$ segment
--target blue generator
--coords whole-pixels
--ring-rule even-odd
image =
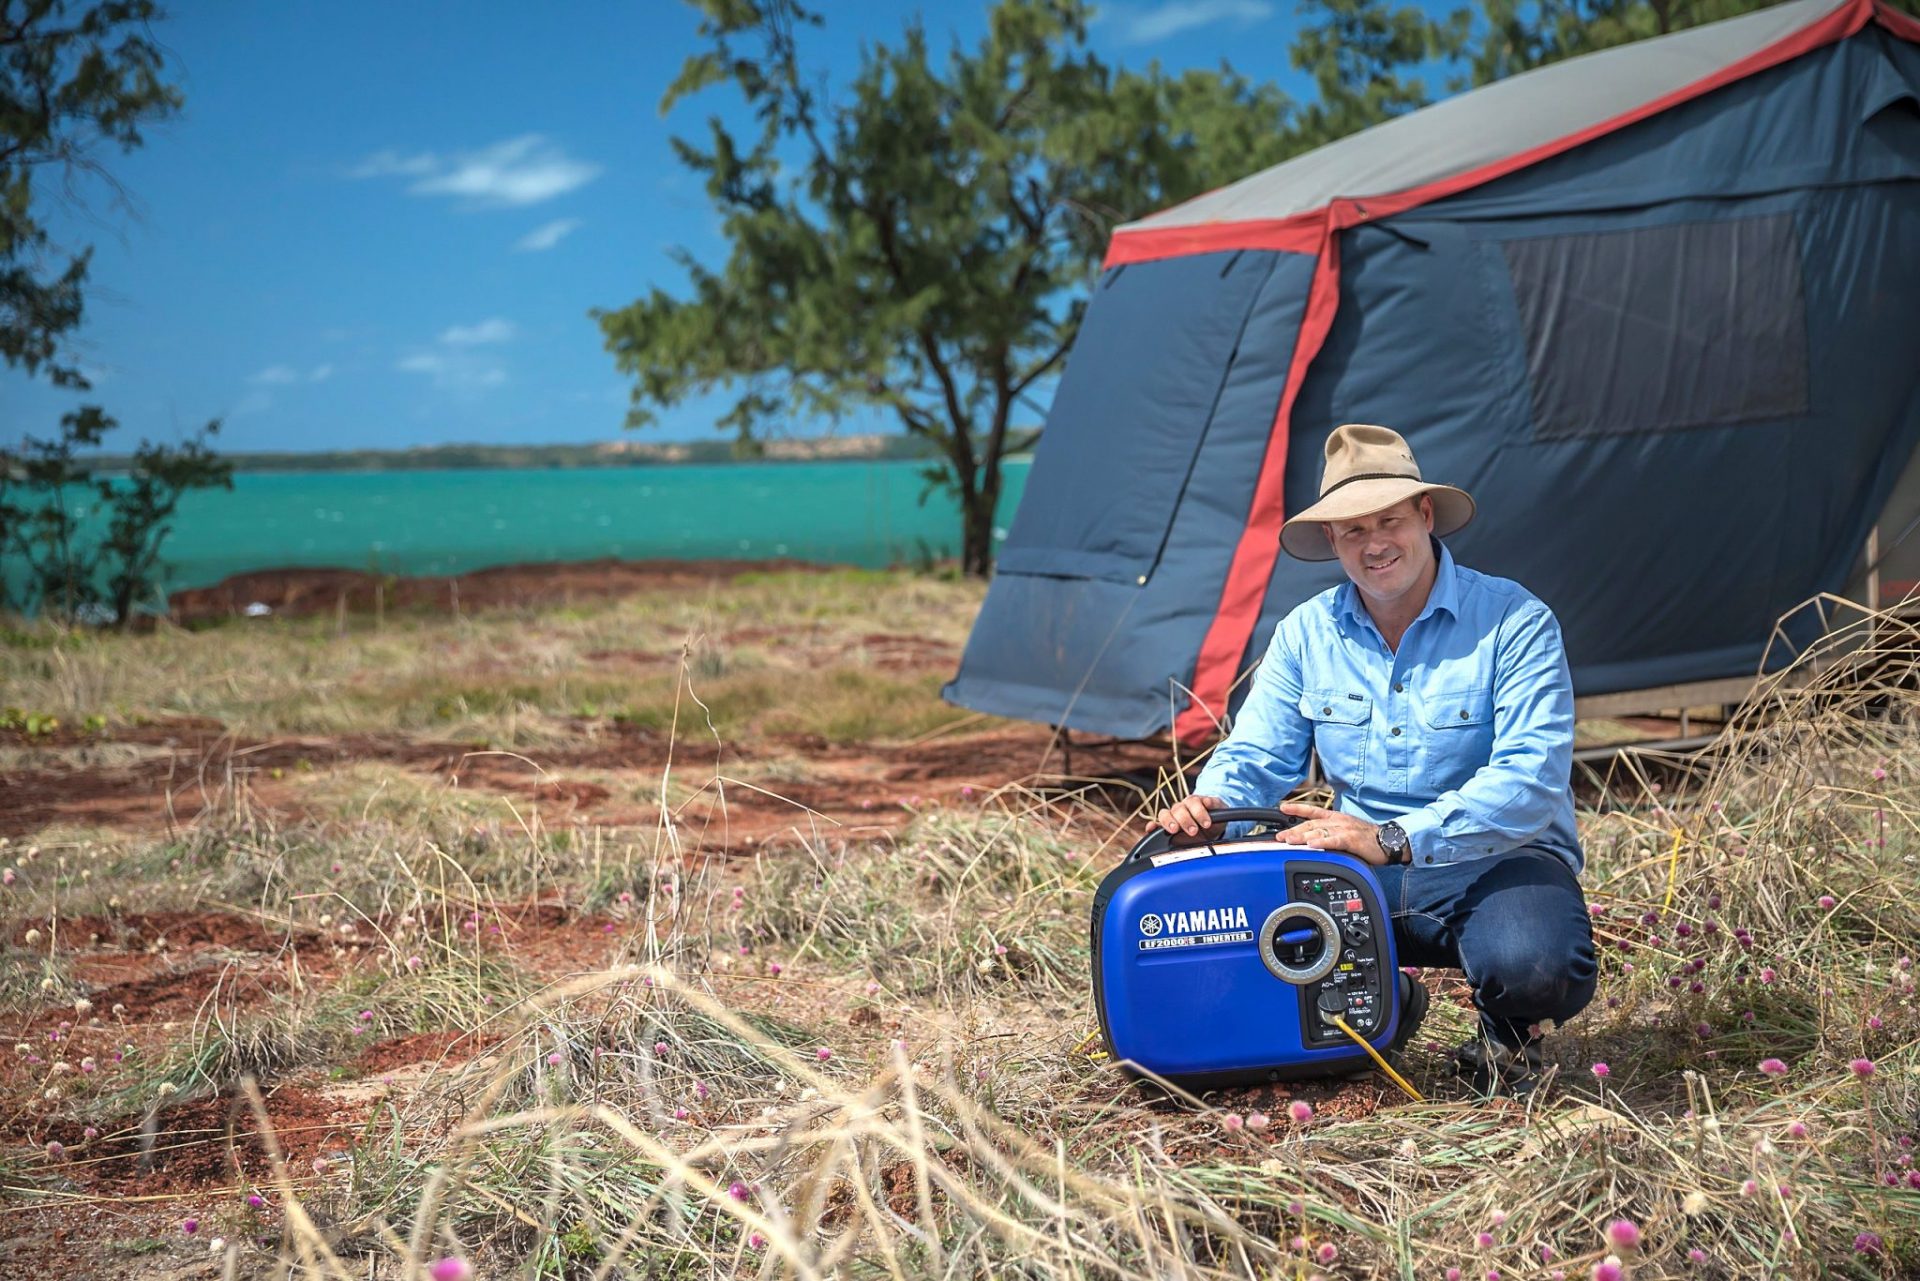
[[[1334,1022],[1339,1019],[1384,1055],[1402,1016],[1390,916],[1369,865],[1342,853],[1319,851],[1260,838],[1176,848],[1163,830],[1143,838],[1097,888],[1092,910],[1092,961],[1099,1025],[1113,1059],[1132,1075],[1150,1074],[1188,1091],[1353,1072],[1373,1065],[1366,1051]],[[1215,810],[1215,826],[1249,819],[1282,829],[1296,821],[1275,809]]]

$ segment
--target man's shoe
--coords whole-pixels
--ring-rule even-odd
[[[1430,998],[1425,986],[1402,971],[1397,973],[1400,1011],[1399,1022],[1387,1051],[1398,1059],[1421,1025],[1428,1011]]]
[[[1543,1058],[1536,1042],[1518,1048],[1505,1046],[1482,1036],[1475,1036],[1456,1048],[1454,1059],[1456,1073],[1468,1079],[1475,1093],[1486,1099],[1498,1094],[1509,1098],[1524,1099],[1533,1093],[1542,1081]]]

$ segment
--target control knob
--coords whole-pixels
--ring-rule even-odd
[[[1371,925],[1367,922],[1360,920],[1351,920],[1345,923],[1345,932],[1347,940],[1356,947],[1361,946],[1370,941],[1373,936]]]

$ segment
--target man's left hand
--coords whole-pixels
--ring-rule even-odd
[[[1280,811],[1305,821],[1275,835],[1274,839],[1285,844],[1308,846],[1318,849],[1346,853],[1374,866],[1385,866],[1388,860],[1379,843],[1377,826],[1362,819],[1335,811],[1301,803],[1282,803]]]

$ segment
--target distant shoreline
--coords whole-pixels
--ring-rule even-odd
[[[597,469],[772,462],[928,461],[936,457],[926,442],[906,436],[873,434],[764,441],[754,453],[741,453],[735,442],[720,440],[681,442],[623,440],[578,444],[506,446],[447,444],[395,450],[291,451],[218,451],[238,472],[363,473],[433,470]],[[125,455],[98,455],[87,460],[101,470],[123,469],[132,461]]]

